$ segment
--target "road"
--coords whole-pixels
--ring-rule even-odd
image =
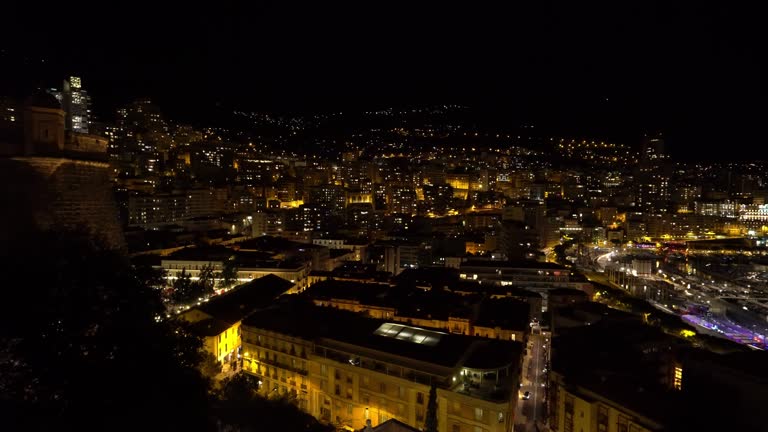
[[[651,283],[657,283],[663,281],[673,286],[678,297],[684,298],[683,307],[691,311],[684,313],[681,318],[705,333],[724,338],[747,345],[755,349],[764,349],[768,348],[766,337],[768,329],[760,323],[756,323],[751,327],[736,323],[721,314],[713,314],[696,312],[697,306],[709,306],[722,297],[733,297],[745,299],[760,294],[733,281],[717,281],[704,279],[699,276],[681,272],[673,266],[664,265],[651,275],[638,275],[637,279],[643,279]],[[592,267],[595,271],[585,268],[581,270],[589,280],[614,286],[618,286],[609,281],[606,274],[602,273],[611,262],[621,256],[621,252],[613,252],[609,251],[597,257]],[[664,304],[647,299],[654,306],[670,314],[678,314]]]
[[[529,338],[528,351],[523,364],[522,385],[519,393],[516,413],[515,432],[537,432],[536,423],[541,424],[545,417],[544,404],[546,397],[546,388],[541,384],[546,382],[546,375],[544,371],[548,351],[544,348],[548,341],[548,336],[542,335],[537,328]],[[530,392],[530,399],[526,400],[521,397],[526,391]]]

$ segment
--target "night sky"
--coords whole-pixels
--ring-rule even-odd
[[[662,130],[677,155],[693,152],[707,158],[721,157],[724,150],[739,160],[759,152],[749,152],[766,144],[761,128],[767,116],[765,100],[765,31],[758,12],[730,2],[687,3],[642,1],[584,5],[580,2],[495,2],[511,4],[482,6],[469,1],[459,7],[440,3],[419,4],[381,2],[378,6],[355,4],[214,1],[171,8],[158,2],[134,1],[119,7],[104,1],[97,7],[82,3],[32,4],[10,11],[3,19],[0,61],[3,93],[17,94],[37,85],[58,85],[61,77],[78,73],[93,96],[96,112],[108,118],[114,107],[142,94],[151,96],[172,115],[193,117],[216,103],[248,109],[290,111],[361,109],[424,103],[462,103],[490,111],[513,124],[531,122],[557,132],[612,137],[632,141],[644,132]]]

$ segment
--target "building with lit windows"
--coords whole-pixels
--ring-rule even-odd
[[[181,249],[161,259],[161,267],[166,271],[167,279],[172,280],[178,277],[182,271],[191,276],[192,280],[196,280],[202,270],[206,267],[212,267],[214,274],[222,271],[225,261],[234,256],[238,260],[237,277],[239,283],[245,283],[272,274],[292,283],[298,292],[307,286],[307,277],[311,269],[310,265],[311,257],[304,260],[280,260],[265,257],[265,253],[237,250],[221,246],[222,247],[191,248]]]
[[[735,201],[729,200],[717,200],[715,201],[696,201],[694,204],[695,213],[704,216],[712,216],[730,218],[737,218],[745,206]]]
[[[175,224],[179,225],[193,218],[205,216],[216,216],[223,213],[226,200],[226,191],[222,189],[215,189],[201,188],[169,193],[133,193],[128,198],[128,225],[152,229]]]
[[[50,89],[49,92],[57,98],[61,104],[66,114],[65,121],[65,130],[81,133],[89,133],[89,128],[91,123],[90,108],[90,98],[87,92],[82,86],[82,81],[80,77],[71,76],[68,80],[63,80],[62,90]]]
[[[753,230],[757,233],[768,233],[768,204],[751,204],[753,205],[746,206],[740,215],[739,219],[749,230]]]
[[[475,259],[462,262],[459,266],[460,278],[470,280],[480,281],[484,284],[525,288],[531,290],[546,290],[554,288],[569,288],[578,289],[591,294],[594,288],[586,278],[558,264],[528,260],[510,261],[499,261]]]
[[[531,309],[526,301],[509,298],[485,298],[479,293],[441,293],[441,304],[434,304],[427,290],[410,287],[407,282],[395,285],[349,281],[341,281],[335,278],[314,283],[303,294],[311,298],[316,305],[330,307],[364,314],[369,317],[422,327],[428,327],[455,334],[460,334],[504,340],[523,341],[529,329]],[[459,285],[465,287],[470,284],[460,282],[451,284],[452,290],[460,290]]]
[[[272,301],[292,288],[293,284],[277,276],[270,274],[238,286],[223,294],[214,297],[207,301],[180,314],[180,318],[190,323],[189,331],[203,339],[203,346],[204,350],[214,355],[219,362],[226,363],[236,359],[240,353],[241,341],[241,333],[240,326],[242,319],[257,310],[269,306]]]
[[[549,428],[556,432],[591,431],[615,432],[677,430],[673,425],[687,424],[685,419],[692,407],[686,403],[684,391],[686,380],[680,354],[686,347],[686,342],[639,321],[632,321],[625,318],[611,318],[607,315],[592,324],[561,331],[552,341],[552,357],[547,389]]]
[[[285,228],[285,215],[279,211],[266,210],[268,211],[257,212],[252,215],[252,237],[267,236],[281,236]]]
[[[347,203],[347,197],[343,186],[331,185],[314,186],[310,188],[307,200],[307,204],[315,204],[326,210],[330,215],[343,216]]]
[[[344,428],[361,429],[369,419],[374,426],[395,419],[413,427],[424,427],[430,385],[437,386],[439,432],[512,432],[514,423],[514,410],[517,399],[522,347],[520,343],[465,336],[372,319],[350,312],[298,302],[282,303],[279,307],[257,312],[244,320],[242,326],[244,371],[258,377],[261,394],[292,394],[297,398],[300,408],[321,420]]]
[[[653,136],[644,138],[640,160],[636,175],[636,204],[639,209],[648,213],[657,213],[666,211],[670,200],[671,182],[669,159],[665,152],[664,141],[660,136]]]
[[[375,228],[375,217],[373,205],[370,203],[357,203],[347,205],[346,217],[347,223],[352,227],[357,228],[365,233],[370,229]]]
[[[664,429],[663,425],[657,421],[620,404],[609,398],[585,387],[567,384],[558,374],[552,372],[549,390],[550,394],[549,419],[550,431],[557,432],[592,431],[605,432],[645,432],[656,431]]]
[[[303,231],[313,231],[322,229],[323,225],[328,215],[327,210],[319,204],[303,204],[299,206],[299,213],[298,215]]]
[[[0,97],[0,130],[4,131],[5,130],[13,127],[22,121],[20,107],[17,102],[10,98],[4,97]]]
[[[389,209],[390,213],[397,214],[415,215],[417,208],[417,198],[415,190],[411,187],[404,187],[397,186],[390,188],[389,199]]]

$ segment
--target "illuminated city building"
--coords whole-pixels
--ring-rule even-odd
[[[10,98],[4,97],[0,97],[0,130],[5,130],[13,128],[14,124],[20,123],[22,121],[20,108],[16,102]]]
[[[376,218],[375,211],[371,203],[356,203],[347,205],[347,222],[350,226],[366,231],[370,229],[374,229],[375,227]]]
[[[550,430],[560,432],[572,431],[639,432],[669,430],[672,423],[685,424],[685,415],[678,412],[688,408],[681,397],[686,384],[682,366],[678,359],[684,345],[680,339],[637,321],[629,321],[624,317],[605,314],[597,322],[575,328],[553,339],[552,354],[552,369],[549,373],[548,414]],[[567,305],[564,309],[558,309],[558,313],[569,313]],[[583,354],[600,352],[592,357]]]
[[[719,200],[715,201],[695,201],[695,210],[696,214],[707,216],[712,216],[730,218],[734,218],[738,217],[743,206],[736,202],[731,200]]]
[[[662,424],[617,402],[586,388],[565,383],[559,375],[553,372],[551,376],[549,391],[549,420],[550,430],[557,432],[588,431],[613,432],[650,432],[664,429]]]
[[[375,426],[393,418],[413,427],[423,427],[431,384],[438,388],[438,432],[512,432],[519,377],[521,345],[515,342],[469,337],[395,323],[365,318],[355,313],[302,304],[286,304],[278,308],[257,312],[242,322],[244,360],[243,369],[259,378],[261,394],[290,394],[296,397],[301,408],[319,419],[342,427],[361,429],[369,419]]]
[[[310,257],[294,260],[264,259],[263,254],[246,250],[235,251],[228,248],[203,249],[199,248],[187,248],[175,252],[161,259],[161,266],[165,271],[167,280],[174,280],[183,272],[190,275],[193,281],[199,277],[201,270],[209,267],[216,273],[221,272],[224,266],[224,261],[234,256],[238,257],[240,264],[237,270],[237,278],[239,283],[245,283],[272,274],[292,283],[295,291],[303,290],[307,284],[307,277],[311,269]]]
[[[131,193],[128,198],[128,225],[152,229],[170,225],[181,225],[186,221],[196,217],[221,215],[224,211],[227,198],[226,191],[219,189],[198,188],[170,193]]]
[[[642,211],[653,213],[666,211],[670,198],[670,189],[671,191],[668,157],[665,151],[663,138],[657,136],[651,137],[646,136],[644,140],[636,177],[636,200],[638,208]]]
[[[181,313],[179,318],[190,323],[189,331],[203,339],[203,349],[213,355],[219,362],[226,363],[238,359],[240,355],[241,341],[241,321],[252,312],[270,305],[274,299],[290,290],[294,284],[274,275],[270,274],[238,286],[201,304]]]
[[[265,236],[280,236],[285,230],[285,213],[278,211],[265,210],[253,214],[252,219],[252,234],[254,237]]]
[[[347,198],[345,190],[342,186],[334,185],[324,185],[320,186],[315,186],[310,188],[307,200],[307,204],[314,204],[319,206],[327,214],[342,217],[347,204]]]
[[[382,319],[420,327],[429,327],[451,333],[505,340],[522,341],[530,330],[530,320],[532,309],[527,300],[522,301],[497,291],[492,298],[484,298],[479,294],[470,290],[471,283],[457,280],[452,285],[453,295],[445,295],[458,305],[465,301],[471,304],[471,308],[457,308],[450,314],[445,314],[445,305],[431,304],[422,288],[415,288],[407,286],[413,279],[409,272],[417,272],[421,270],[407,269],[399,276],[397,284],[391,284],[350,281],[343,282],[336,278],[313,283],[305,293],[316,305],[359,313],[372,318]],[[541,317],[540,306],[538,311],[533,311],[535,316]],[[537,294],[529,293],[532,297]]]
[[[329,214],[325,207],[319,204],[303,204],[299,206],[299,216],[302,226],[303,231],[310,231],[321,230]]]
[[[417,212],[417,198],[415,190],[411,187],[404,187],[396,186],[390,188],[389,199],[389,213],[396,214],[415,215]]]
[[[531,260],[511,261],[502,261],[484,260],[476,258],[461,262],[458,268],[460,272],[460,279],[480,281],[484,284],[490,284],[500,286],[519,287],[546,293],[547,290],[555,288],[569,288],[578,289],[591,294],[594,288],[582,275],[572,272],[567,268],[553,263],[537,262]]]
[[[768,204],[754,204],[745,207],[739,218],[740,220],[747,228],[756,232],[762,232],[764,233],[768,232]]]
[[[62,90],[50,89],[49,92],[57,98],[61,104],[66,114],[65,121],[65,130],[80,133],[89,133],[89,128],[91,123],[90,108],[90,98],[87,92],[82,86],[82,81],[80,77],[71,76],[68,80],[63,80]]]

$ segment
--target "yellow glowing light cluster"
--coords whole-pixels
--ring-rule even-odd
[[[302,205],[304,204],[303,200],[295,200],[291,201],[285,201],[280,203],[280,208],[297,208]]]

